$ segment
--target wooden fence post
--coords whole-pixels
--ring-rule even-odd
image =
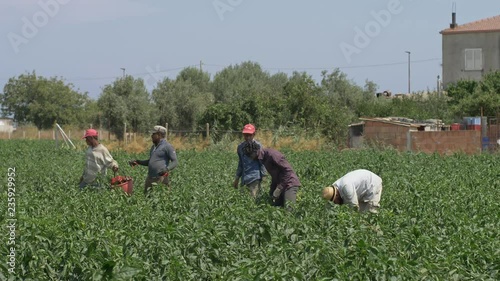
[[[126,136],[127,128],[126,123],[124,123],[124,141],[126,145],[127,141],[127,134]]]
[[[208,140],[210,137],[210,128],[209,123],[206,123],[206,134]]]

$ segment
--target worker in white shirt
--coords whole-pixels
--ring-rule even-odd
[[[331,185],[323,189],[323,198],[339,205],[346,204],[351,207],[360,212],[364,212],[368,211],[372,213],[378,213],[379,203],[381,198],[382,188],[382,179],[374,173],[368,170],[362,169],[357,169],[346,174]]]
[[[82,175],[80,178],[79,186],[81,190],[87,186],[96,188],[99,187],[103,187],[102,185],[105,181],[106,172],[108,168],[112,169],[115,174],[118,170],[118,163],[113,158],[106,147],[98,142],[98,132],[93,129],[87,129],[83,138],[85,139],[88,146],[85,155],[85,167]]]

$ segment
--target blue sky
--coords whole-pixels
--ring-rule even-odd
[[[1,0],[0,5],[0,85],[2,89],[8,79],[33,70],[46,77],[59,76],[74,85],[76,89],[96,98],[100,95],[102,87],[122,76],[124,67],[126,74],[144,79],[149,90],[165,77],[175,78],[180,70],[189,66],[201,66],[213,76],[225,67],[250,60],[259,63],[268,73],[305,71],[319,82],[321,71],[339,68],[361,87],[367,79],[376,82],[380,91],[389,90],[395,93],[406,93],[408,88],[408,55],[405,51],[411,51],[411,91],[435,90],[437,77],[441,72],[441,30],[448,28],[451,21],[452,4],[456,3],[457,23],[461,24],[497,15],[500,10],[500,0],[471,1],[467,0],[377,0],[353,1],[315,0],[310,1],[288,0],[209,0],[205,1],[99,0]]]

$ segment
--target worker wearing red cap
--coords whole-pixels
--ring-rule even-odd
[[[118,163],[113,158],[106,147],[98,142],[98,132],[93,129],[87,129],[82,139],[85,139],[88,146],[85,155],[85,167],[82,175],[80,179],[79,187],[82,189],[87,186],[100,187],[104,180],[102,179],[106,174],[108,168],[112,169],[114,172],[118,171]]]
[[[246,186],[249,190],[252,197],[255,198],[261,188],[261,184],[262,178],[266,175],[266,171],[263,165],[257,160],[252,159],[243,153],[243,148],[246,143],[255,143],[259,148],[263,146],[259,142],[254,139],[256,130],[254,124],[246,124],[243,129],[242,132],[244,139],[244,141],[239,144],[237,148],[237,154],[239,159],[237,168],[235,178],[233,182],[233,187],[238,189],[238,184],[241,178],[241,185]]]
[[[323,188],[323,198],[339,205],[345,204],[360,212],[364,212],[368,211],[372,213],[377,213],[380,206],[380,202],[382,190],[382,179],[374,173],[368,170],[358,169],[348,173],[336,181],[330,186]]]

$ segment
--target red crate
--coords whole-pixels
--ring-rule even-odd
[[[453,131],[460,130],[460,123],[455,123],[451,124],[451,130]]]
[[[467,130],[472,130],[481,131],[481,125],[467,125]]]

